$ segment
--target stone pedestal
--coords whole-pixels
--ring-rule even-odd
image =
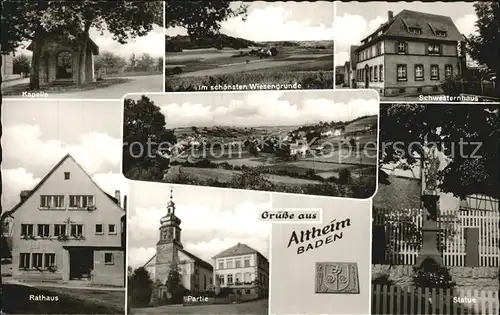
[[[429,259],[433,261],[442,267],[444,264],[441,254],[438,249],[437,243],[439,230],[437,222],[438,210],[438,203],[440,196],[437,194],[432,194],[428,192],[423,192],[425,193],[421,196],[424,208],[422,227],[422,247],[417,257],[416,264],[413,266],[417,269],[421,267],[423,262]]]

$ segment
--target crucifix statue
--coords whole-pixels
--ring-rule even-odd
[[[443,265],[443,260],[438,248],[438,240],[439,230],[437,220],[439,213],[439,202],[440,196],[438,192],[438,172],[441,166],[439,149],[435,143],[426,143],[421,152],[421,178],[422,192],[421,199],[423,207],[422,230],[422,247],[417,257],[415,268],[420,268],[425,260],[429,260],[438,265]]]
[[[67,229],[66,233],[69,233],[70,231],[70,224],[74,223],[75,222],[71,220],[69,216],[64,222],[66,225],[66,231]]]

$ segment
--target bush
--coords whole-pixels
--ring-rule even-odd
[[[438,265],[433,261],[428,259],[423,262],[420,268],[416,270],[415,274],[413,277],[413,284],[418,287],[444,289],[453,288],[455,284],[447,268],[443,266]]]
[[[181,67],[177,66],[178,67],[174,67],[172,70],[172,75],[174,75],[181,74],[183,71]]]
[[[463,93],[468,94],[492,97],[499,98],[498,91],[494,87],[493,83],[488,81],[474,80],[464,80],[458,77],[451,77],[453,78],[448,78],[442,83],[441,88],[446,95],[457,96]]]

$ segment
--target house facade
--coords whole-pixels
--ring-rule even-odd
[[[184,249],[181,240],[181,220],[175,215],[175,206],[171,190],[171,195],[167,207],[167,214],[160,219],[159,240],[156,245],[157,253],[143,266],[149,273],[155,283],[155,287],[150,300],[153,304],[156,300],[170,297],[170,293],[167,290],[166,284],[170,269],[175,263],[182,278],[182,285],[192,294],[198,294],[214,290],[213,279],[213,268],[211,264]]]
[[[12,277],[21,281],[53,281],[57,282],[84,281],[91,285],[103,285],[123,287],[125,283],[125,244],[124,239],[125,211],[120,204],[120,194],[117,190],[114,197],[105,193],[70,155],[66,155],[39,183],[33,190],[21,192],[20,201],[9,213],[13,217],[12,260]]]
[[[49,35],[43,41],[42,46],[40,68],[40,82],[44,83],[63,82],[77,82],[80,68],[79,65],[80,52],[77,44],[72,43],[68,40],[55,35]],[[85,64],[83,68],[85,72],[85,82],[95,82],[94,56],[99,55],[99,48],[93,40],[89,39],[86,52]],[[32,42],[26,49],[33,51],[34,47]]]
[[[441,84],[449,77],[462,74],[465,66],[465,52],[459,50],[463,43],[463,37],[450,17],[407,10],[404,10],[394,16],[392,11],[388,11],[388,20],[368,36],[361,41],[361,45],[354,49],[355,68],[353,76],[356,80],[350,84],[360,88],[373,88],[384,96],[439,93]]]
[[[250,247],[244,244],[238,243],[238,244],[218,254],[213,257],[213,263],[215,267],[214,276],[214,282],[218,288],[232,288],[237,295],[244,295],[250,298],[256,298],[267,297],[269,292],[269,261],[261,253]]]

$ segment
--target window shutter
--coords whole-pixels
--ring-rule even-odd
[[[397,40],[395,43],[395,53],[399,53],[399,43]]]
[[[439,54],[442,55],[443,53],[443,44],[439,44]]]
[[[404,46],[405,53],[408,53],[408,43],[406,42],[405,41]]]
[[[428,47],[429,44],[427,43],[425,43],[425,48],[424,46],[425,51],[425,55],[428,55],[429,54]]]

